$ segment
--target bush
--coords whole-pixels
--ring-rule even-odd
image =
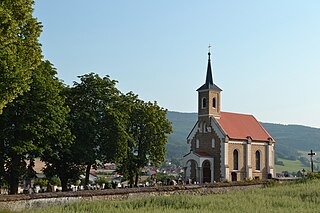
[[[60,187],[61,186],[61,182],[59,178],[55,177],[53,177],[49,179],[48,182],[48,183],[52,185],[59,186]]]
[[[107,178],[103,177],[99,177],[95,182],[97,184],[101,186],[103,184],[107,184],[108,182]]]
[[[319,172],[317,173],[314,172],[314,173],[311,172],[307,174],[307,178],[310,179],[320,179],[320,173]]]
[[[44,187],[48,185],[48,180],[44,179],[39,179],[34,181],[34,185],[39,185],[40,187]]]

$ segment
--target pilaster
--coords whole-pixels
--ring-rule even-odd
[[[229,149],[228,142],[228,138],[227,136],[224,142],[224,166],[225,170],[224,168],[225,171],[224,172],[225,180],[228,181],[230,180],[229,168],[228,155]]]
[[[246,152],[246,178],[248,179],[252,179],[252,165],[251,161],[252,163],[251,154],[252,156],[251,145],[252,141],[251,137],[247,137]]]
[[[274,163],[273,146],[274,146],[273,144],[273,140],[271,139],[269,139],[269,142],[267,146],[268,146],[267,149],[267,170],[268,174],[272,174],[272,178],[273,177],[275,176]]]

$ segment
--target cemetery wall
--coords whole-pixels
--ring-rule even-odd
[[[92,190],[72,192],[41,193],[37,194],[5,195],[0,195],[0,209],[7,209],[13,211],[22,211],[26,209],[46,207],[49,205],[62,205],[85,200],[114,200],[137,199],[145,197],[156,196],[185,195],[187,194],[192,195],[198,195],[215,194],[224,193],[230,191],[246,190],[260,187],[264,184],[252,184],[250,185],[224,186],[207,187],[194,185],[178,186],[156,187],[116,189],[96,190]]]

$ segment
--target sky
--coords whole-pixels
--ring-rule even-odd
[[[117,87],[124,93],[132,91],[145,101],[157,101],[159,105],[171,111],[186,112],[197,112],[197,94],[196,89],[204,83],[206,75],[208,45],[211,44],[212,62],[214,81],[222,90],[221,111],[253,114],[259,121],[286,124],[298,124],[320,128],[320,12],[320,0],[271,0],[267,1],[245,0],[230,0],[226,1],[208,0],[193,1],[189,0],[164,0],[160,1],[140,0],[92,0],[73,0],[35,0],[34,15],[43,24],[43,31],[40,37],[44,58],[50,61],[57,69],[59,78],[69,85],[78,80],[78,76],[92,72],[97,73],[101,76],[107,75],[118,81]]]

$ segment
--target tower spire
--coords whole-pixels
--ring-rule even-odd
[[[222,91],[218,86],[214,84],[213,79],[211,64],[211,47],[212,47],[209,43],[208,50],[208,61],[206,77],[205,83],[199,88],[198,87],[197,91],[210,89],[211,90]]]
[[[213,83],[213,79],[211,65],[211,49],[210,51],[211,46],[209,43],[208,50],[209,48],[208,53],[208,62],[207,71],[206,80],[205,84],[209,87],[211,86],[209,85],[214,85]]]

